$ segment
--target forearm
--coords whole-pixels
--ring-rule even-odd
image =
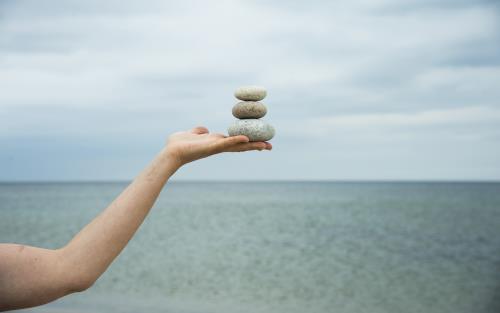
[[[0,311],[39,305],[49,302],[70,293],[87,289],[106,269],[127,244],[147,215],[168,179],[180,166],[179,162],[165,151],[164,149],[122,193],[99,215],[79,232],[65,247],[55,250],[51,250],[12,244],[0,244]]]
[[[63,258],[68,264],[71,269],[78,289],[84,289],[91,285],[106,269],[127,244],[143,221],[150,210],[166,182],[169,178],[180,166],[178,162],[168,154],[166,150],[162,151],[140,175],[98,216],[75,236],[61,251]]]

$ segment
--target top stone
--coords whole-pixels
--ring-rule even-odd
[[[265,89],[265,88],[257,86],[245,86],[243,87],[239,87],[235,92],[235,97],[240,100],[245,101],[258,101],[262,100],[266,97],[267,93]]]

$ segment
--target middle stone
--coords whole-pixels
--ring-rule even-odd
[[[233,116],[239,119],[257,119],[262,117],[266,115],[267,111],[266,107],[263,103],[259,102],[249,101],[238,102],[233,108],[232,111]]]

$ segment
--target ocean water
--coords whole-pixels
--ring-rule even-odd
[[[41,307],[19,312],[259,312],[268,313],[321,312],[500,312],[500,183],[348,183],[326,182],[172,182],[167,185],[146,221],[124,251],[91,289]],[[60,247],[118,195],[127,183],[89,183],[9,184],[0,184],[0,242],[14,242],[50,248]]]

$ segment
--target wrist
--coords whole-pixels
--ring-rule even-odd
[[[179,158],[179,154],[174,151],[170,151],[172,150],[167,148],[169,147],[166,147],[161,150],[160,155],[162,162],[163,162],[167,164],[172,168],[174,172],[182,166],[183,164],[180,157]]]

